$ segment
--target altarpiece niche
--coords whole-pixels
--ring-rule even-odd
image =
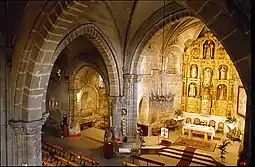
[[[186,112],[196,113],[200,114],[209,115],[214,115],[225,116],[234,114],[233,107],[233,98],[234,72],[235,68],[231,60],[223,47],[213,34],[211,32],[207,32],[201,37],[194,41],[184,53],[183,60],[183,82],[182,105],[182,110]]]

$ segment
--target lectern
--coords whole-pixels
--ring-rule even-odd
[[[114,154],[114,143],[113,132],[111,128],[106,128],[104,136],[104,143],[103,147],[104,157],[108,159],[113,158]]]

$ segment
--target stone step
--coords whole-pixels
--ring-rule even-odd
[[[190,154],[190,155],[186,153],[187,154],[183,155],[184,151],[185,150],[175,149],[177,148],[171,149],[173,148],[169,148],[167,149],[163,149],[160,153],[159,151],[159,155],[167,156],[173,158],[186,160],[188,161],[192,161],[190,162],[195,163],[208,166],[216,166],[216,165],[213,159],[207,155],[203,156],[202,154],[198,153]],[[191,156],[193,158],[190,160]]]
[[[195,153],[192,153],[193,158],[200,159],[213,163],[214,163],[214,160],[211,156],[204,154],[193,152]],[[170,147],[170,148],[163,149],[164,152],[176,152],[178,154],[183,154],[184,150],[173,148]],[[186,152],[188,152],[187,150]]]

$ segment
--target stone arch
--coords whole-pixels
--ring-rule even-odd
[[[65,38],[60,41],[55,41],[55,43],[60,42],[56,47],[50,46],[53,42],[47,38],[43,39],[42,45],[37,44],[37,40],[35,45],[30,52],[30,56],[26,62],[27,67],[22,74],[20,71],[17,80],[17,84],[24,85],[24,92],[16,86],[16,90],[15,97],[23,94],[22,99],[15,99],[15,104],[19,104],[22,105],[23,110],[27,111],[28,117],[23,119],[32,120],[35,118],[40,118],[42,113],[43,112],[32,113],[28,111],[31,109],[36,109],[40,110],[45,107],[45,103],[46,89],[51,71],[54,63],[57,57],[66,46],[73,40],[77,37],[81,35],[86,35],[95,45],[98,49],[102,56],[105,61],[108,72],[108,76],[110,81],[110,95],[119,95],[119,80],[117,66],[113,55],[107,43],[96,26],[92,24],[85,24],[76,28],[69,33]],[[52,50],[47,50],[52,47]],[[32,114],[30,118],[30,113]]]
[[[175,13],[167,16],[163,19],[157,22],[152,28],[148,30],[144,36],[140,41],[140,42],[136,47],[133,55],[131,55],[132,57],[131,64],[130,62],[129,67],[130,73],[137,74],[139,73],[138,69],[140,68],[143,57],[141,54],[144,48],[150,39],[165,25],[166,25],[171,22],[175,22],[184,17],[194,17],[186,10],[182,10],[180,11]]]

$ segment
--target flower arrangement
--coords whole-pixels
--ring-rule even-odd
[[[225,121],[228,123],[234,123],[238,120],[233,116],[234,117],[228,116],[227,116]]]

